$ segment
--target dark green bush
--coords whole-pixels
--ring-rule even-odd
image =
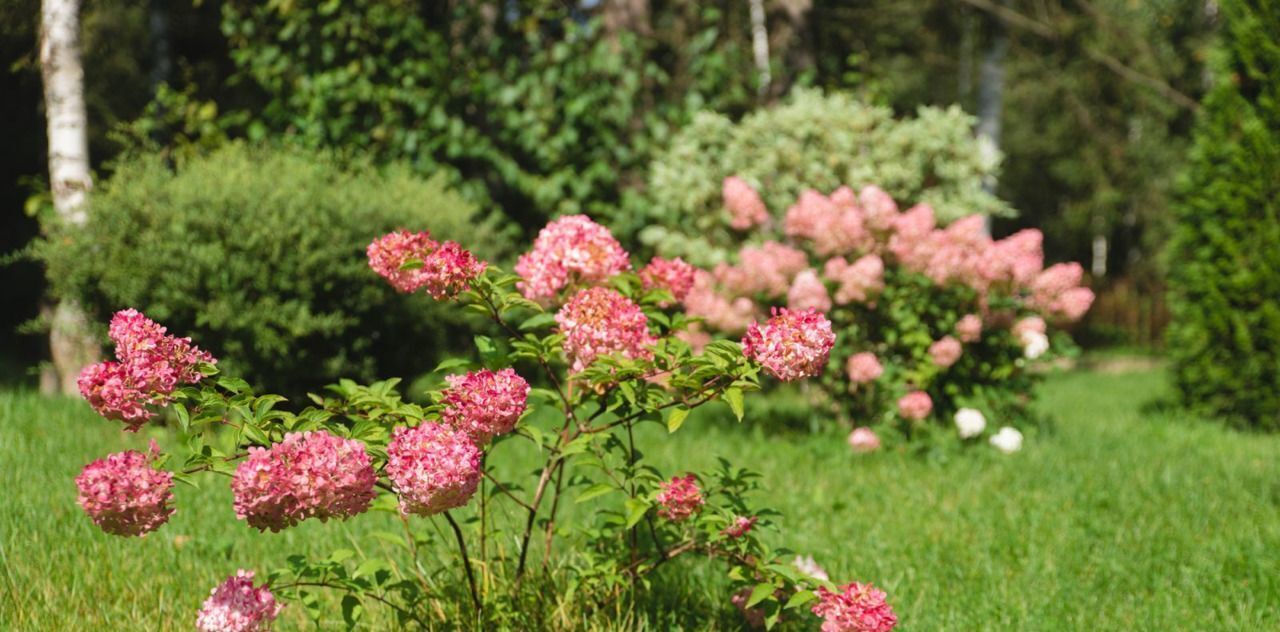
[[[1167,334],[1176,384],[1183,401],[1192,408],[1242,425],[1280,431],[1280,39],[1280,2],[1268,0],[1234,0],[1222,4],[1226,21],[1219,84],[1206,96],[1196,132],[1189,171],[1181,186],[1177,228],[1171,252],[1170,302],[1174,320]]]
[[[507,253],[510,243],[492,223],[481,220],[476,209],[434,179],[424,180],[401,168],[343,167],[326,155],[231,145],[203,157],[194,157],[172,170],[153,154],[125,160],[92,197],[89,224],[82,230],[56,230],[37,248],[57,294],[79,299],[101,323],[115,310],[133,306],[174,330],[192,336],[231,370],[264,387],[295,394],[344,376],[360,379],[401,374],[433,366],[433,360],[445,353],[460,323],[424,296],[399,296],[369,270],[363,250],[375,236],[398,227],[429,230],[439,238],[463,239],[487,259]]]

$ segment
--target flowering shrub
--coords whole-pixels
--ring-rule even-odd
[[[402,555],[374,546],[335,551],[325,560],[295,556],[255,586],[254,573],[242,570],[215,589],[195,618],[199,630],[263,630],[286,602],[298,603],[318,619],[318,590],[343,592],[343,617],[353,625],[366,605],[383,604],[406,626],[486,629],[566,628],[651,584],[653,571],[679,556],[718,560],[727,565],[734,584],[726,596],[753,621],[769,627],[808,608],[831,623],[874,619],[891,627],[892,614],[877,591],[844,595],[837,604],[822,591],[841,591],[822,572],[787,563],[756,537],[774,513],[748,504],[757,476],[724,462],[712,470],[663,475],[638,449],[637,426],[654,423],[676,433],[694,408],[723,400],[741,420],[744,393],[759,389],[762,370],[786,380],[819,375],[835,341],[829,320],[816,311],[781,308],[764,324],[753,324],[743,343],[712,341],[698,354],[679,337],[689,319],[669,307],[692,283],[693,271],[677,260],[652,262],[640,276],[606,230],[583,218],[567,218],[548,227],[519,267],[538,281],[509,275],[423,233],[396,232],[369,247],[369,266],[396,288],[452,298],[491,319],[506,339],[475,338],[482,366],[450,375],[428,405],[403,401],[391,380],[364,386],[345,380],[303,409],[283,410],[284,397],[254,393],[243,380],[218,374],[213,358],[134,311],[122,312],[112,330],[120,363],[127,367],[131,400],[143,406],[131,430],[168,409],[186,452],[173,472],[156,469],[170,455],[127,453],[90,464],[78,480],[84,509],[108,533],[139,536],[162,525],[172,512],[171,483],[206,471],[230,476],[236,516],[257,530],[283,530],[307,520],[347,520],[368,512],[390,512],[404,523]],[[494,448],[509,441],[542,459],[528,479],[507,473]],[[594,503],[593,511],[570,522],[560,520],[567,499]],[[527,600],[551,595],[574,601],[546,612],[528,610]],[[460,360],[442,363],[439,372],[470,364]]]
[[[922,203],[903,212],[885,191],[870,185],[857,192],[844,186],[827,195],[806,189],[776,223],[738,220],[757,211],[762,197],[733,176],[724,183],[725,221],[746,240],[735,260],[698,273],[685,303],[688,315],[700,318],[706,327],[734,337],[745,330],[744,351],[781,380],[820,375],[827,406],[859,429],[849,439],[855,451],[870,452],[881,445],[875,427],[892,426],[908,437],[927,428],[926,419],[951,420],[954,414],[959,438],[976,440],[985,430],[985,414],[1005,425],[1023,422],[1033,378],[1029,363],[1071,344],[1064,335],[1051,344],[1047,323],[1062,325],[1080,319],[1094,300],[1078,263],[1044,266],[1040,232],[1028,229],[996,241],[986,235],[982,216],[963,217],[946,227],[938,226],[932,207]],[[817,319],[830,324],[808,329],[813,341],[796,338],[782,344],[772,329],[776,320]],[[819,338],[837,338],[831,357],[806,353]],[[767,325],[757,323],[767,311],[776,314]],[[775,363],[800,370],[780,373]],[[790,356],[777,357],[783,347]]]

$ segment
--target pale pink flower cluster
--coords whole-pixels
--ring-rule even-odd
[[[366,251],[370,267],[389,282],[397,291],[408,293],[423,289],[436,300],[451,298],[470,287],[470,283],[486,269],[487,265],[454,241],[438,242],[432,239],[427,231],[412,233],[404,229],[384,235],[371,242]]]
[[[739,263],[735,265],[719,264],[714,271],[716,280],[735,296],[765,295],[771,298],[785,296],[794,277],[808,267],[808,257],[803,251],[774,241],[766,241],[760,245],[743,247],[739,253]]]
[[[204,377],[199,368],[201,363],[216,363],[214,358],[191,343],[190,338],[167,335],[167,329],[132,308],[115,313],[110,324],[109,335],[115,345],[116,360],[91,365],[83,369],[77,381],[80,392],[98,414],[106,418],[125,422],[127,431],[135,431],[155,416],[155,408],[168,404],[174,390],[184,384],[195,384]]]
[[[784,222],[785,235],[792,238],[812,241],[814,251],[820,256],[833,256],[868,250],[873,244],[872,236],[865,225],[865,212],[849,188],[842,187],[829,197],[810,189],[802,192],[795,205],[788,209]]]
[[[375,496],[376,475],[363,444],[356,440],[342,438],[323,430],[286,434],[283,440],[267,448],[254,446],[249,448],[247,457],[237,468],[232,481],[235,514],[253,527],[274,532],[314,517],[324,521],[330,518],[344,519],[366,511]]]
[[[574,283],[592,284],[601,283],[616,274],[631,268],[629,255],[608,229],[594,222],[585,215],[572,215],[558,218],[545,226],[540,232],[530,252],[520,256],[514,271],[523,278],[516,286],[527,299],[548,303],[563,289]]]
[[[864,427],[858,427],[853,430],[848,437],[847,441],[851,449],[857,453],[867,453],[877,451],[881,446],[881,442],[877,435],[870,428]]]
[[[638,274],[645,289],[664,289],[670,292],[677,302],[682,301],[686,298],[694,286],[697,269],[677,257],[670,260],[655,256]],[[665,302],[662,306],[666,308]]]
[[[1012,331],[1015,337],[1022,339],[1028,331],[1043,335],[1048,330],[1045,321],[1040,316],[1028,316],[1017,321],[1014,325]]]
[[[873,382],[883,374],[884,369],[875,354],[868,352],[861,352],[850,356],[846,364],[846,372],[851,382],[857,384]]]
[[[921,420],[927,417],[932,412],[933,404],[929,395],[922,391],[912,391],[901,397],[898,401],[898,406],[899,414],[904,418],[910,420]]]
[[[827,261],[824,267],[824,275],[839,285],[834,296],[835,302],[842,305],[854,302],[866,302],[872,299],[884,289],[884,262],[878,255],[868,254],[857,259],[851,265],[844,257],[836,257]]]
[[[731,539],[738,539],[750,532],[758,520],[758,516],[744,517],[746,516],[735,516],[732,522],[719,533]]]
[[[980,340],[983,327],[983,322],[981,317],[976,314],[967,314],[960,319],[955,326],[955,331],[960,341],[966,343],[972,343]]]
[[[830,321],[820,313],[813,309],[797,311],[784,308],[774,308],[772,317],[763,325],[757,322],[751,324],[742,340],[743,350],[746,357],[760,363],[774,376],[783,381],[788,381],[821,375],[835,341]]]
[[[1031,284],[1032,300],[1034,306],[1044,313],[1068,321],[1078,321],[1088,310],[1094,299],[1094,294],[1089,288],[1081,286],[1084,271],[1079,264],[1073,262],[1054,265],[1040,273]]]
[[[886,594],[869,583],[852,582],[838,588],[839,592],[834,592],[820,586],[817,590],[819,601],[812,609],[813,614],[823,618],[822,632],[889,632],[897,625],[898,619],[886,600]]]
[[[465,505],[474,494],[483,475],[481,466],[482,452],[464,433],[441,424],[427,422],[412,428],[397,427],[388,446],[386,472],[399,499],[402,513],[427,516]]]
[[[441,421],[455,429],[463,432],[478,446],[484,446],[494,437],[511,431],[525,410],[531,386],[510,367],[496,372],[486,369],[470,372],[463,375],[450,375],[445,378],[449,385],[443,392]]]
[[[154,468],[151,463],[158,455],[158,449],[152,440],[150,454],[144,454],[133,450],[108,455],[85,466],[75,481],[79,492],[78,502],[97,526],[109,534],[124,536],[143,536],[164,524],[175,511],[171,505],[172,499],[173,477],[172,473]]]
[[[656,496],[659,516],[674,522],[680,522],[686,520],[702,509],[704,502],[701,491],[693,474],[688,474],[682,477],[678,476],[660,484],[660,491]]]
[[[631,359],[647,359],[653,357],[650,347],[657,341],[649,331],[646,317],[640,307],[616,290],[603,287],[592,287],[578,292],[554,315],[560,332],[564,334],[563,349],[574,373],[582,371],[599,356],[616,353]]]
[[[251,571],[241,569],[213,589],[197,615],[196,628],[202,632],[259,632],[268,630],[282,608],[266,585],[255,587],[253,581],[255,574]]]
[[[745,231],[757,225],[766,223],[769,218],[768,210],[759,193],[744,180],[737,176],[729,176],[722,182],[722,194],[725,206],[730,216],[730,225],[734,230]]]
[[[711,328],[728,333],[738,333],[743,331],[761,315],[754,301],[746,297],[731,298],[717,291],[715,278],[707,271],[697,270],[694,285],[684,301],[686,312],[689,316],[702,319]]]
[[[795,276],[787,295],[788,307],[793,310],[813,309],[825,313],[832,308],[832,301],[825,285],[814,270],[808,268]]]
[[[961,342],[952,336],[945,336],[930,345],[928,352],[934,364],[941,368],[948,368],[957,362],[963,353]]]
[[[944,228],[936,228],[932,208],[921,204],[899,217],[895,223],[895,233],[890,242],[890,250],[906,268],[928,275],[937,284],[958,283],[970,286],[983,295],[997,285],[1009,291],[1017,291],[1027,286],[1043,268],[1042,234],[1036,229],[1027,229],[1000,240],[993,240],[986,235],[985,218],[976,215],[965,217]]]

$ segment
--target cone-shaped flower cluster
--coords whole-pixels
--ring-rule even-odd
[[[858,384],[873,382],[883,374],[884,370],[877,357],[872,352],[862,352],[851,355],[846,364],[846,371],[851,383]]]
[[[730,226],[736,230],[742,231],[767,222],[769,218],[768,210],[758,192],[739,176],[729,176],[722,182],[722,196],[730,216]]]
[[[784,308],[775,308],[772,317],[763,325],[753,322],[742,341],[745,355],[761,364],[778,379],[788,381],[821,375],[835,341],[830,322],[821,314],[814,310],[797,311]]]
[[[582,214],[557,218],[542,229],[534,243],[532,250],[519,258],[514,270],[523,278],[517,285],[524,296],[531,300],[547,303],[560,291],[573,283],[594,284],[599,283],[620,272],[630,269],[629,255],[607,229]]]
[[[128,451],[111,454],[84,467],[76,482],[79,492],[79,504],[104,532],[122,536],[143,536],[164,524],[174,512],[172,501],[173,474],[154,468],[151,463],[157,457],[157,449],[153,441],[150,454]]]
[[[282,441],[268,448],[250,447],[247,458],[237,467],[232,483],[236,515],[257,529],[277,531],[313,517],[323,521],[333,517],[343,519],[365,512],[375,495],[376,476],[362,442],[351,439],[344,439],[322,430],[287,434]]]
[[[680,522],[686,520],[702,509],[704,502],[696,477],[692,474],[674,477],[669,481],[660,484],[660,490],[656,497],[658,505],[658,514],[665,519],[675,522]]]
[[[487,369],[446,377],[449,387],[444,390],[442,403],[445,407],[441,414],[442,422],[464,433],[478,446],[484,446],[494,437],[511,431],[525,410],[531,386],[510,367],[496,372]]]
[[[242,569],[213,589],[197,615],[196,628],[202,632],[260,632],[268,629],[283,607],[265,585],[254,587],[254,573]]]
[[[683,301],[694,286],[696,269],[678,257],[670,260],[655,256],[639,273],[644,289],[664,289],[670,292],[676,301]]]
[[[437,300],[451,298],[470,287],[470,283],[485,270],[487,265],[454,241],[437,242],[431,238],[429,232],[412,232],[401,230],[384,235],[372,242],[366,250],[370,267],[400,292],[409,293],[423,289]]]
[[[594,287],[580,291],[554,315],[560,331],[564,336],[563,349],[574,373],[582,371],[599,356],[616,353],[630,359],[646,359],[653,356],[649,347],[657,341],[648,330],[647,318],[638,305],[612,288]]]
[[[822,632],[888,632],[896,626],[898,619],[886,601],[886,594],[869,583],[853,582],[840,587],[838,592],[833,592],[824,587],[819,587],[817,593],[820,601],[811,608],[813,613],[823,618]]]
[[[922,391],[912,391],[901,397],[898,401],[898,409],[901,416],[906,419],[916,421],[921,420],[929,416],[932,411],[933,405],[932,400],[928,394]]]
[[[466,434],[441,424],[427,422],[413,428],[397,427],[387,449],[388,457],[386,472],[399,499],[402,513],[427,516],[465,505],[475,492],[482,476],[481,451]]]

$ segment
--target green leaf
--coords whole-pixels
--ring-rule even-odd
[[[625,527],[629,529],[634,526],[643,519],[650,506],[646,501],[636,498],[631,498],[626,501],[625,505],[627,512],[627,519]]]
[[[346,594],[343,598],[341,603],[344,622],[345,622],[349,629],[354,628],[364,613],[364,608],[360,599],[353,594]]]
[[[760,583],[755,586],[743,608],[751,608],[763,601],[772,597],[776,589],[774,585],[770,583]]]
[[[801,606],[816,599],[816,595],[813,591],[807,590],[801,590],[791,596],[784,607],[784,609],[789,609]]]
[[[529,331],[549,326],[555,324],[555,319],[553,314],[544,312],[534,315],[519,325],[519,331]]]
[[[669,433],[674,433],[681,427],[690,413],[690,409],[683,407],[677,407],[671,411],[667,418],[666,422]]]
[[[472,362],[468,358],[458,357],[446,359],[439,363],[432,372],[437,373],[446,370],[459,367],[469,366]]]
[[[727,389],[724,395],[726,401],[739,422],[743,420],[745,412],[743,398],[743,393],[741,389],[737,387]]]
[[[190,429],[190,415],[185,406],[179,403],[175,403],[172,407],[178,422],[180,428],[183,433],[188,433]]]
[[[607,483],[598,483],[588,488],[577,496],[574,503],[581,503],[614,491],[617,489],[614,485]]]

